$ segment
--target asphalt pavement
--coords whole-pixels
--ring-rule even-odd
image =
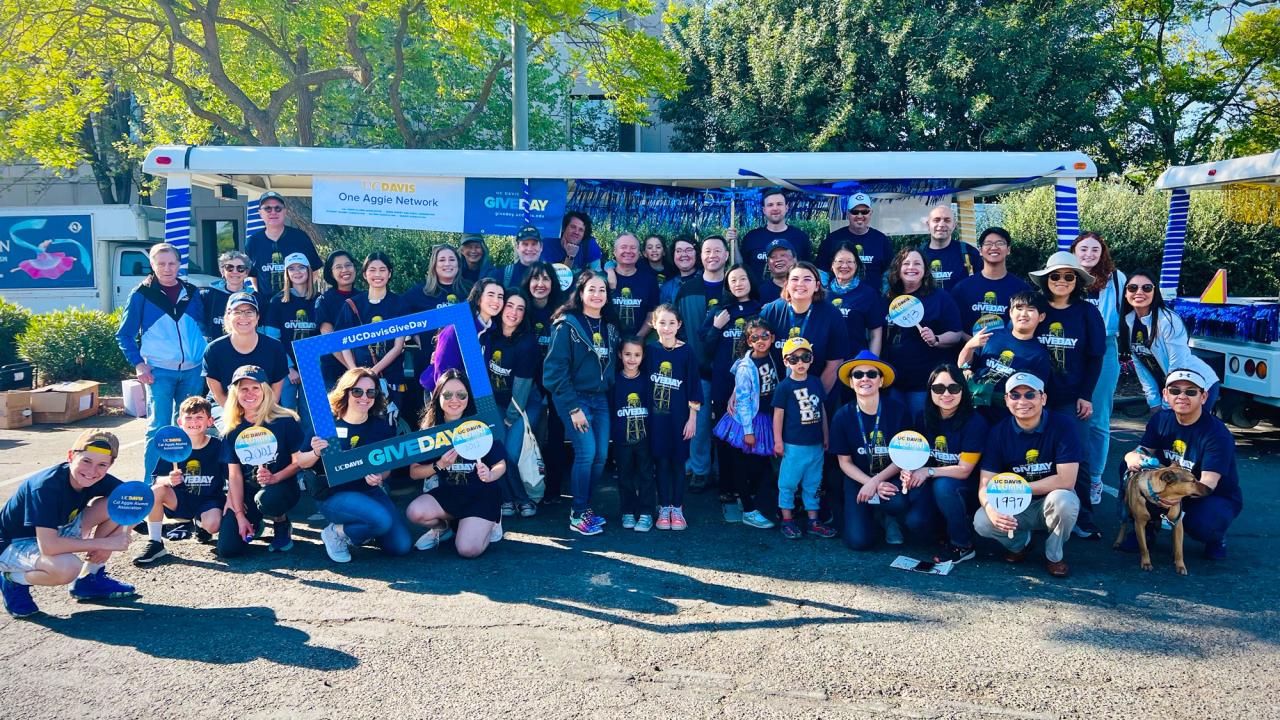
[[[36,589],[35,598],[47,615],[23,622],[0,616],[0,663],[8,685],[0,717],[53,718],[96,716],[151,718],[575,717],[1279,718],[1280,622],[1274,605],[1279,585],[1267,548],[1276,540],[1280,430],[1265,426],[1236,433],[1246,510],[1231,529],[1227,562],[1202,560],[1198,543],[1187,540],[1189,578],[1174,574],[1166,532],[1157,543],[1154,572],[1141,572],[1136,556],[1113,552],[1115,497],[1107,496],[1099,513],[1103,542],[1069,541],[1070,579],[1050,579],[1037,552],[1022,566],[1006,566],[992,544],[944,578],[889,568],[899,548],[853,554],[836,540],[785,541],[778,533],[723,523],[713,496],[693,496],[688,531],[641,534],[617,529],[615,492],[605,487],[598,504],[613,520],[603,535],[585,539],[567,531],[564,504],[528,520],[509,520],[507,537],[477,560],[460,560],[450,545],[395,560],[361,549],[347,566],[328,561],[307,507],[298,508],[294,552],[272,556],[258,543],[249,556],[226,564],[194,541],[168,544],[173,557],[147,570],[113,559],[108,571],[140,589],[137,601],[77,605],[60,589]],[[126,449],[113,471],[123,479],[141,478],[143,421],[101,417],[63,429],[0,431],[0,500],[12,494],[21,476],[62,458],[76,432],[90,426],[112,427]],[[1112,462],[1138,439],[1140,420],[1117,417]],[[908,541],[901,553],[923,558],[931,549]]]

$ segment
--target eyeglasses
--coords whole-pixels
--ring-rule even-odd
[[[808,363],[812,362],[813,358],[813,354],[810,352],[804,351],[806,352],[798,352],[791,355],[785,359],[787,364]]]
[[[870,379],[875,379],[881,377],[881,372],[873,369],[865,371],[855,370],[851,372],[851,378],[855,379],[861,379],[865,378]]]
[[[1048,277],[1050,281],[1057,282],[1064,282],[1069,281],[1073,282],[1077,279],[1077,275],[1073,272],[1060,273],[1054,272],[1056,273],[1050,273]]]
[[[1125,286],[1126,291],[1133,293],[1141,292],[1144,293],[1150,293],[1154,290],[1155,286],[1150,283],[1140,284],[1132,283]]]
[[[1005,247],[1008,246],[1008,243],[1002,240],[997,240],[993,241],[984,241],[980,247],[984,249]]]
[[[1008,398],[1016,401],[1021,399],[1034,400],[1038,398],[1042,393],[1034,390],[1029,390],[1022,393],[1015,391],[1009,391],[1005,394]]]
[[[357,387],[351,387],[348,391],[353,397],[358,398],[367,397],[371,399],[376,398],[378,394],[378,390],[375,388],[366,389]]]
[[[257,310],[250,308],[244,309],[237,309],[232,311],[231,314],[234,316],[246,317],[258,315]]]
[[[946,394],[958,395],[962,393],[962,387],[958,384],[954,383],[948,384],[937,383],[930,386],[931,393],[939,395]]]
[[[850,210],[848,214],[859,216],[867,216],[871,214],[871,210],[868,209],[864,210],[860,210],[856,209],[854,210]]]
[[[260,211],[266,213],[274,213],[283,212],[285,208],[281,205],[274,205],[270,206],[260,206]]]
[[[464,391],[444,391],[440,394],[442,398],[447,401],[455,399],[455,398],[461,401],[466,401],[470,395]]]
[[[752,342],[756,342],[771,339],[771,335],[767,333],[759,333],[755,334],[751,334],[748,339]]]
[[[1202,391],[1197,388],[1190,388],[1182,389],[1175,387],[1167,387],[1166,390],[1171,396],[1185,395],[1189,398],[1197,397]]]
[[[227,264],[222,266],[223,271],[231,272],[244,273],[248,271],[248,266],[240,264]]]

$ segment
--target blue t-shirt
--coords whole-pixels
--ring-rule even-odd
[[[659,289],[654,274],[638,270],[630,276],[624,276],[615,272],[616,288],[609,294],[618,322],[619,330],[624,336],[636,334],[658,302]]]
[[[771,277],[766,277],[757,282],[757,293],[762,305],[766,305],[772,302],[780,299],[782,288],[775,284]]]
[[[512,336],[503,335],[501,329],[495,328],[486,333],[485,351],[488,355],[487,363],[494,400],[500,412],[505,412],[511,402],[514,382],[518,379],[532,380],[539,365],[537,346],[537,339],[531,332],[520,332]]]
[[[355,313],[349,304],[344,304],[335,326],[335,330],[344,330],[400,317],[406,314],[405,305],[400,296],[389,290],[380,302],[372,303],[367,292],[358,293],[350,299],[355,306]],[[391,338],[351,349],[358,367],[371,367],[381,360],[393,347],[395,338]],[[403,378],[403,358],[399,358],[383,370],[383,378],[390,384],[399,384]]]
[[[910,391],[919,391],[925,389],[929,375],[938,364],[945,362],[954,362],[959,347],[931,347],[925,343],[916,327],[901,327],[891,324],[887,324],[882,357],[896,371],[895,388]],[[936,336],[949,332],[961,330],[958,310],[950,294],[936,289],[927,295],[915,295],[924,305],[924,315],[920,324],[931,329]]]
[[[93,498],[107,496],[122,482],[109,473],[88,488],[77,490],[71,486],[70,463],[64,462],[41,471],[24,481],[0,510],[0,553],[14,540],[36,537],[36,528],[42,527],[56,530],[74,520]]]
[[[628,378],[619,371],[611,392],[611,438],[616,445],[649,445],[650,441],[649,422],[650,418],[649,408],[652,401],[652,383],[642,370],[635,378]]]
[[[808,446],[822,446],[824,440],[823,425],[825,394],[820,378],[811,373],[802,382],[789,377],[779,382],[774,391],[772,401],[774,409],[782,409],[784,413],[783,430],[783,440],[785,444]]]
[[[960,240],[954,239],[944,249],[932,249],[926,241],[919,248],[932,274],[937,287],[950,292],[958,283],[972,275],[980,273],[984,265],[979,252],[973,245]]]
[[[285,288],[283,259],[292,253],[301,253],[305,255],[313,271],[323,267],[323,260],[319,255],[312,240],[305,232],[293,227],[285,227],[280,238],[274,242],[267,237],[265,229],[255,232],[246,239],[244,251],[250,259],[250,273],[253,278],[260,305],[265,306],[270,298]]]
[[[888,452],[889,441],[899,432],[910,429],[906,408],[901,402],[887,397],[882,391],[877,414],[869,415],[860,411],[855,400],[846,404],[836,412],[832,425],[829,452],[838,456],[849,456],[854,464],[867,475],[874,475],[885,469],[891,462]]]
[[[590,236],[584,239],[572,263],[566,262],[566,255],[559,238],[545,238],[541,257],[541,261],[554,264],[558,263],[568,265],[575,273],[588,267],[599,268],[601,264],[602,254],[601,248],[594,237]]]
[[[459,278],[453,284],[438,284],[435,293],[428,295],[425,291],[425,283],[420,283],[413,286],[404,294],[400,296],[406,314],[432,310],[466,301],[470,286]]]
[[[820,246],[816,259],[817,266],[824,271],[830,272],[836,250],[843,242],[853,246],[857,252],[863,280],[878,289],[882,286],[884,275],[894,255],[893,243],[889,237],[875,228],[868,228],[867,232],[861,235],[855,235],[846,227],[829,233]]]
[[[291,417],[283,416],[266,423],[262,426],[274,435],[277,443],[277,451],[274,459],[266,465],[270,472],[275,473],[279,472],[291,464],[293,453],[311,450],[309,440],[305,439],[300,424]],[[236,427],[226,434],[222,447],[221,460],[228,466],[239,465],[242,478],[246,484],[256,485],[256,466],[241,463],[235,450],[235,444],[240,434],[253,425],[246,420],[242,420]],[[246,494],[246,498],[252,497]]]
[[[806,312],[798,315],[785,300],[778,299],[764,306],[759,315],[771,325],[775,339],[773,354],[777,367],[784,368],[782,349],[787,339],[794,337],[802,337],[808,340],[813,348],[814,359],[809,371],[810,375],[820,377],[828,361],[849,359],[852,355],[845,321],[838,311],[827,301],[814,301]]]
[[[759,314],[760,304],[753,300],[742,302],[726,302],[716,307],[709,308],[701,330],[704,351],[710,356],[712,392],[710,398],[717,408],[723,409],[733,389],[734,381],[732,370],[733,363],[747,352],[748,346],[745,335],[745,325],[748,319]],[[726,309],[729,313],[729,322],[722,328],[715,328],[714,318]]]
[[[1091,399],[1101,359],[1105,352],[1105,330],[1099,310],[1089,302],[1076,300],[1065,309],[1049,308],[1045,320],[1038,326],[1037,339],[1049,352],[1052,373],[1045,386],[1052,408],[1074,408],[1078,398]],[[1088,372],[1093,376],[1086,378]]]
[[[288,374],[288,363],[284,345],[280,341],[258,332],[256,336],[257,343],[254,349],[246,354],[239,353],[231,343],[231,336],[223,336],[209,344],[203,360],[203,374],[208,378],[219,382],[224,389],[228,388],[236,370],[243,365],[256,365],[262,368],[271,384],[284,380]]]
[[[1065,415],[1046,410],[1036,428],[1029,432],[1023,431],[1012,416],[997,423],[989,433],[981,461],[981,471],[994,473],[1013,472],[1032,482],[1057,474],[1059,464],[1080,463],[1082,456],[1074,419]]]
[[[1011,274],[1007,274],[999,280],[989,280],[979,272],[962,280],[951,289],[951,294],[959,309],[963,331],[968,334],[973,334],[973,327],[980,315],[991,314],[1000,316],[1008,327],[1009,321],[1008,311],[1009,299],[1015,294],[1032,289],[1030,285],[1021,279]]]
[[[843,293],[838,293],[828,287],[827,300],[844,317],[849,346],[849,357],[855,356],[860,352],[868,349],[868,338],[870,330],[884,327],[886,323],[887,309],[887,301],[879,291],[879,285],[863,279],[853,288]]]
[[[1221,477],[1212,495],[1228,500],[1238,512],[1244,506],[1235,457],[1235,440],[1223,421],[1204,411],[1197,421],[1187,426],[1180,425],[1173,410],[1159,410],[1149,421],[1139,445],[1149,449],[1166,465],[1176,464],[1190,471],[1198,480],[1205,471],[1220,473]]]
[[[688,343],[669,350],[655,342],[646,345],[644,359],[644,374],[651,383],[651,446],[655,456],[674,457],[682,460],[688,457],[689,441],[683,440],[683,431],[690,414],[689,402],[703,403],[698,363]]]
[[[271,299],[266,316],[266,326],[273,329],[277,332],[287,354],[291,358],[295,358],[292,346],[294,341],[309,338],[318,334],[319,323],[315,316],[315,303],[295,295],[291,296],[288,303],[284,303],[284,296],[282,292]]]
[[[1011,330],[1007,328],[993,333],[986,345],[975,352],[972,361],[973,380],[971,384],[975,406],[982,407],[990,406],[1002,419],[1008,412],[1003,399],[1006,380],[1016,372],[1029,372],[1047,383],[1051,375],[1050,355],[1036,339],[1022,340],[1014,336]]]
[[[222,441],[218,438],[211,438],[203,448],[193,449],[186,459],[177,463],[177,468],[183,472],[183,482],[172,489],[177,493],[214,498],[224,496],[226,488],[226,468],[222,458]],[[176,464],[160,459],[152,469],[151,476],[153,480],[167,479]]]
[[[766,276],[765,270],[767,262],[767,248],[774,239],[785,239],[794,249],[797,261],[811,260],[812,254],[811,238],[798,227],[788,225],[785,230],[778,232],[771,231],[765,226],[754,228],[740,238],[741,263],[748,268],[754,282]]]
[[[518,287],[522,284],[529,267],[524,265],[517,259],[515,262],[504,266],[492,268],[487,275],[490,278],[497,281],[505,287]],[[543,256],[545,259],[545,252]]]
[[[984,452],[990,425],[978,412],[970,412],[967,418],[952,417],[939,419],[934,427],[928,428],[924,418],[918,418],[913,426],[926,436],[932,447],[929,465],[935,467],[945,467],[958,465],[962,454],[975,454],[980,455]],[[979,476],[980,466],[976,464],[970,478],[976,480]]]
[[[329,288],[316,298],[314,318],[318,326],[328,324],[332,327],[336,327],[338,317],[345,304],[347,298],[354,297],[355,292],[342,292],[334,288]],[[346,369],[333,354],[324,354],[320,360],[322,372],[327,381],[331,381],[341,375]]]

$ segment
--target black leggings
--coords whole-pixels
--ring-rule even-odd
[[[721,470],[722,491],[735,496],[740,500],[744,512],[750,512],[759,509],[759,503],[769,507],[776,505],[777,491],[776,478],[769,458],[744,452],[723,441],[717,441]]]
[[[245,493],[247,497],[253,491],[252,502],[246,502],[245,512],[246,517],[251,524],[255,524],[264,517],[274,518],[286,515],[299,501],[301,493],[296,476],[268,486],[264,488],[254,483],[245,482]],[[248,546],[241,537],[235,514],[228,509],[223,516],[218,534],[216,548],[218,556],[226,558],[240,556]]]

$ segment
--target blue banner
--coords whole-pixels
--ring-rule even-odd
[[[57,215],[35,216],[0,216],[0,289],[85,288],[94,286],[92,242],[92,219],[90,215]]]
[[[516,179],[469,178],[465,180],[464,231],[492,235],[515,235],[521,227],[531,224],[538,228],[544,239],[559,237],[561,220],[565,210],[568,191],[567,182],[563,180],[535,179],[527,182]]]

